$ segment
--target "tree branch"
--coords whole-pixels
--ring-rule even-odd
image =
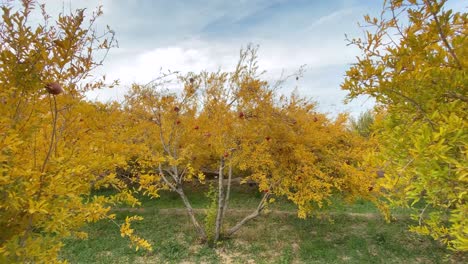
[[[439,34],[444,44],[455,61],[459,69],[463,69],[463,67],[460,61],[456,55],[453,49],[449,43],[442,29],[440,22],[436,13],[433,7],[430,2],[430,0],[424,0],[424,2],[427,6],[429,10],[429,11],[433,17],[435,23]]]
[[[269,196],[269,193],[265,193],[256,210],[250,214],[248,215],[240,221],[233,227],[228,230],[226,235],[229,236],[233,235],[236,232],[246,223],[255,218],[259,216],[262,211],[265,207],[265,202]]]

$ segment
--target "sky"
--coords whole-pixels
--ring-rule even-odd
[[[121,100],[132,82],[146,83],[158,76],[160,69],[185,72],[215,71],[219,69],[228,71],[234,68],[238,59],[240,49],[251,43],[259,46],[258,55],[259,70],[266,70],[265,79],[273,82],[279,79],[283,71],[286,75],[295,73],[301,66],[305,64],[305,72],[302,78],[286,82],[281,92],[287,94],[296,89],[300,95],[307,96],[318,102],[318,109],[333,116],[340,112],[348,112],[354,116],[373,106],[373,100],[364,96],[348,104],[342,103],[347,93],[339,88],[346,71],[360,53],[355,47],[346,45],[345,34],[352,38],[362,36],[362,30],[357,24],[362,21],[365,14],[376,15],[380,13],[383,1],[377,0],[216,0],[45,0],[47,8],[51,13],[79,8],[86,8],[90,10],[99,5],[103,6],[104,14],[98,24],[99,28],[109,25],[115,32],[120,47],[111,50],[103,66],[98,73],[106,73],[107,79],[120,79],[120,87],[93,91],[87,94],[88,98],[102,101]],[[467,4],[467,0],[449,0],[448,4],[460,9]]]

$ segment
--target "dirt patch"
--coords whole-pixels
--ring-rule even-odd
[[[238,260],[242,257],[241,256],[239,252],[226,252],[228,251],[224,248],[218,248],[220,249],[216,249],[216,252],[220,259],[221,259],[221,263],[231,264],[235,263],[239,263],[234,261],[236,260]]]
[[[348,256],[341,256],[340,259],[344,262],[349,262],[352,258]]]
[[[373,219],[380,218],[381,216],[380,214],[376,213],[357,213],[347,212],[349,213],[345,213],[345,215],[355,217],[357,217],[369,219]]]
[[[295,255],[299,253],[300,247],[298,243],[297,242],[293,242],[295,243],[292,243],[292,248],[293,252]]]
[[[153,256],[154,257],[139,257],[135,258],[133,263],[138,264],[152,264],[161,263],[161,261],[157,259],[157,258]]]
[[[191,244],[189,247],[189,251],[194,254],[195,253],[197,253],[202,247],[202,245],[200,244],[194,243],[196,244]]]
[[[134,212],[144,212],[146,211],[145,208],[135,208],[127,207],[124,207],[120,208],[112,208],[111,212],[112,211],[119,212],[123,211]]]
[[[114,253],[111,251],[105,251],[101,252],[98,254],[99,256],[108,257],[112,256]]]

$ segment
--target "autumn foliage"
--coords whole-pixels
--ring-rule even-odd
[[[388,1],[381,19],[366,17],[366,21],[376,30],[366,34],[366,38],[349,40],[363,52],[357,63],[349,69],[342,87],[349,92],[349,99],[362,95],[372,95],[377,101],[376,114],[354,123],[350,129],[347,115],[340,114],[333,118],[318,112],[316,104],[295,92],[285,95],[280,92],[285,79],[274,83],[267,82],[257,66],[257,47],[249,46],[241,51],[238,63],[231,72],[166,73],[146,84],[133,84],[122,103],[103,103],[86,101],[85,92],[106,86],[105,78],[95,79],[92,72],[103,63],[97,55],[105,55],[115,42],[113,31],[108,28],[103,32],[93,30],[96,20],[102,13],[101,8],[86,16],[85,10],[60,15],[55,22],[35,0],[25,0],[20,7],[3,5],[0,29],[0,185],[0,263],[59,263],[59,253],[65,238],[87,238],[82,226],[103,219],[113,222],[136,249],[152,250],[151,243],[136,235],[139,231],[131,227],[132,222],[142,220],[140,216],[128,216],[123,223],[116,222],[110,208],[123,202],[132,207],[141,204],[133,195],[138,191],[155,199],[163,189],[178,193],[201,241],[216,244],[220,239],[231,237],[246,223],[266,212],[279,196],[297,205],[297,216],[304,219],[332,200],[332,195],[337,194],[351,201],[359,197],[372,201],[389,215],[387,204],[414,207],[414,218],[419,223],[410,230],[434,236],[454,250],[467,251],[467,180],[467,155],[466,15],[443,10],[444,1]],[[241,178],[241,183],[254,183],[262,197],[257,207],[230,227],[226,222],[233,178]],[[204,222],[197,217],[186,192],[187,183],[206,183],[208,174],[217,175],[206,196],[211,200]],[[27,20],[33,15],[42,15],[42,22],[36,25]],[[98,195],[101,188],[114,189],[114,195]],[[407,15],[408,22],[401,26],[398,16]],[[131,175],[116,175],[123,171],[131,171]],[[395,40],[390,32],[399,34]]]
[[[147,85],[134,85],[126,101],[126,110],[132,117],[133,127],[137,128],[133,138],[147,148],[139,156],[139,163],[151,169],[139,175],[140,188],[147,194],[157,198],[160,189],[168,189],[178,193],[186,206],[194,226],[202,240],[208,240],[207,234],[214,233],[214,241],[223,236],[231,236],[245,223],[261,214],[276,197],[286,197],[298,206],[298,216],[304,218],[328,201],[334,192],[340,192],[352,198],[361,197],[375,199],[375,192],[369,192],[369,187],[374,185],[374,175],[360,165],[368,145],[367,141],[346,129],[347,118],[343,115],[331,120],[317,111],[314,103],[293,93],[289,96],[281,96],[276,91],[281,87],[276,87],[261,79],[256,62],[256,48],[250,46],[241,52],[238,65],[233,72],[193,73],[186,75],[166,75]],[[204,183],[207,170],[217,172],[218,182],[217,196],[218,200],[217,217],[213,232],[206,230],[198,221],[184,190],[185,183],[196,180]],[[242,182],[255,182],[263,196],[258,207],[233,227],[223,226],[223,220],[227,210],[233,171],[243,178]],[[178,87],[180,92],[165,89],[169,85]]]
[[[87,234],[80,231],[84,224],[102,219],[112,219],[109,205],[121,202],[137,203],[125,186],[113,173],[115,167],[125,165],[127,159],[118,141],[108,141],[122,131],[113,125],[119,109],[112,105],[92,104],[84,101],[83,92],[103,86],[103,81],[89,82],[91,71],[101,63],[95,61],[94,51],[106,50],[111,46],[112,34],[108,31],[101,37],[89,28],[101,13],[100,9],[90,15],[89,21],[85,23],[85,12],[81,10],[69,15],[61,15],[56,23],[52,23],[43,6],[36,5],[34,1],[24,1],[17,11],[14,7],[2,6],[3,15],[0,29],[0,145],[0,263],[55,263],[64,238],[71,237],[85,238]],[[122,192],[110,197],[92,196],[90,191],[104,186],[113,186]],[[28,19],[33,14],[43,14],[43,24],[31,26]]]
[[[381,18],[365,17],[369,29],[366,33],[366,38],[350,40],[363,52],[356,64],[347,71],[347,77],[342,87],[350,92],[349,97],[354,98],[360,95],[370,95],[376,99],[379,113],[376,118],[374,138],[379,150],[370,153],[372,166],[385,173],[379,181],[379,185],[391,205],[413,208],[414,212],[412,216],[418,223],[410,229],[421,234],[430,235],[455,250],[462,251],[468,250],[467,207],[468,174],[467,149],[468,136],[467,123],[468,94],[466,70],[467,64],[467,14],[454,12],[445,8],[446,1],[427,0],[423,1],[394,1],[387,1]]]

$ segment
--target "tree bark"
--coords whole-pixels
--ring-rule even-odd
[[[177,192],[181,198],[187,210],[189,216],[200,238],[205,242],[207,238],[206,233],[204,229],[199,223],[195,216],[195,214],[192,207],[190,202],[184,192],[182,187],[176,181],[174,185],[168,180],[164,174],[161,164],[159,164],[159,172],[161,176],[164,181],[171,189],[173,191]]]
[[[219,182],[218,191],[218,207],[216,220],[215,225],[215,231],[214,242],[215,242],[219,239],[221,230],[223,217],[224,213],[223,214],[224,208],[224,195],[223,190],[224,192],[223,184],[224,176],[223,172],[224,166],[224,158],[221,158],[219,169],[218,182]]]
[[[206,233],[203,227],[200,225],[195,216],[195,214],[191,205],[189,201],[182,188],[178,186],[177,191],[177,192],[180,196],[186,208],[190,218],[200,238],[204,241],[206,241],[207,238]]]
[[[228,207],[228,203],[230,195],[230,191],[232,179],[232,164],[229,164],[228,176],[228,180],[226,193],[224,199],[224,205],[222,217],[224,219],[226,211],[227,211]]]

